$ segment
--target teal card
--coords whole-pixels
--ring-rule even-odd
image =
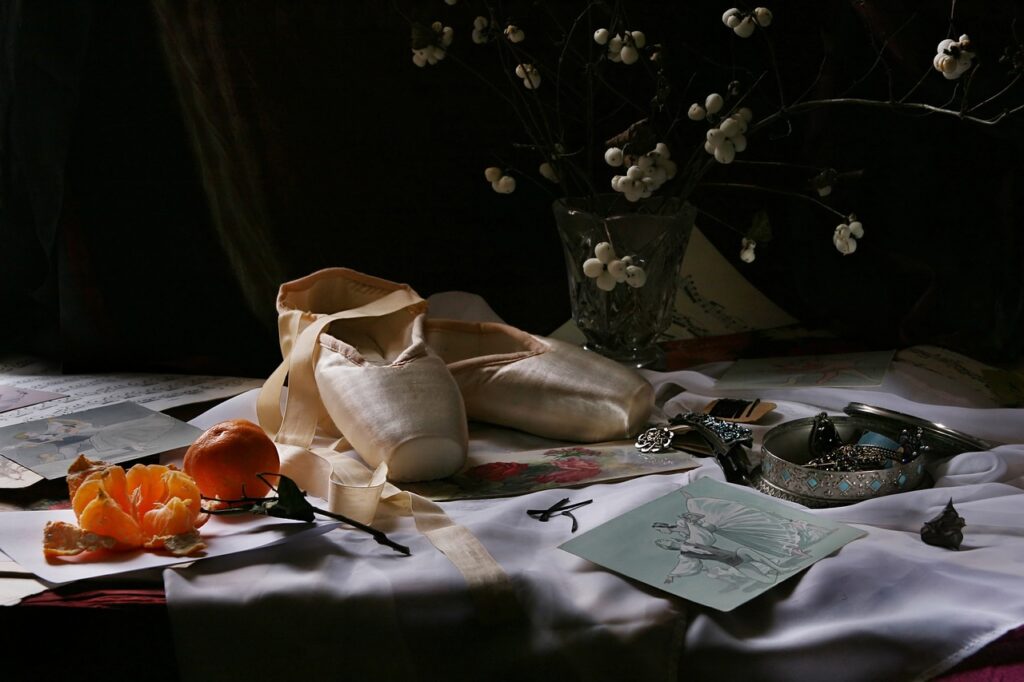
[[[562,544],[560,548],[621,574],[714,609],[729,611],[830,555],[865,532],[782,504],[767,496],[705,477],[611,520]]]

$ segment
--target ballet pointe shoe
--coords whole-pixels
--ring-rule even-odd
[[[426,311],[426,303],[410,286],[371,276],[346,268],[334,267],[320,270],[280,285],[276,302],[280,345],[284,361],[264,384],[259,396],[257,410],[260,425],[276,438],[308,446],[316,430],[336,438],[342,435],[327,413],[317,392],[313,375],[314,357],[320,330],[333,320],[341,318],[378,317],[401,310],[407,310],[414,315]],[[281,404],[286,377],[289,385],[283,424]],[[318,327],[316,334],[306,334],[300,348],[296,347],[302,334],[311,326]]]
[[[288,357],[297,338],[305,328],[319,319],[341,313],[356,317],[374,317],[408,307],[417,313],[426,311],[426,303],[410,286],[371,276],[347,268],[333,267],[319,270],[301,278],[280,285],[276,305],[278,316],[279,338],[283,357]]]
[[[551,439],[579,442],[596,442],[631,438],[645,428],[654,404],[654,393],[650,383],[633,370],[597,354],[558,340],[536,336],[504,324],[428,319],[426,323],[427,344],[445,363],[458,385],[470,419],[508,427]]]
[[[468,444],[467,418],[457,385],[441,359],[429,351],[424,338],[425,315],[409,308],[386,315],[335,321],[319,336],[320,350],[315,369],[316,383],[325,407],[334,423],[363,460],[374,467],[385,461],[391,479],[398,482],[424,481],[447,477],[457,472],[465,463]]]

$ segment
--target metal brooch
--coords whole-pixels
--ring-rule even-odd
[[[743,447],[752,445],[752,431],[747,427],[715,418],[703,413],[688,412],[672,417],[669,421],[670,427],[659,426],[647,429],[636,439],[635,446],[642,453],[660,453],[675,449],[673,441],[676,433],[696,432],[707,442],[723,469],[727,481],[742,484],[749,483],[749,466]]]

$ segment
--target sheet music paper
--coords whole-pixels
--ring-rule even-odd
[[[49,417],[55,417],[96,407],[126,401],[131,401],[156,411],[178,406],[233,396],[262,385],[262,380],[249,378],[160,374],[123,373],[62,375],[55,364],[24,356],[0,358],[0,384],[58,393],[66,396],[42,403],[0,413],[0,426]]]

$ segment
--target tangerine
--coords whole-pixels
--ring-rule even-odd
[[[276,446],[259,425],[244,419],[232,419],[215,424],[198,437],[188,449],[184,457],[184,471],[195,480],[203,497],[225,501],[236,500],[244,497],[255,498],[264,497],[270,489],[268,483],[259,478],[258,474],[277,474],[280,468],[280,460]]]

